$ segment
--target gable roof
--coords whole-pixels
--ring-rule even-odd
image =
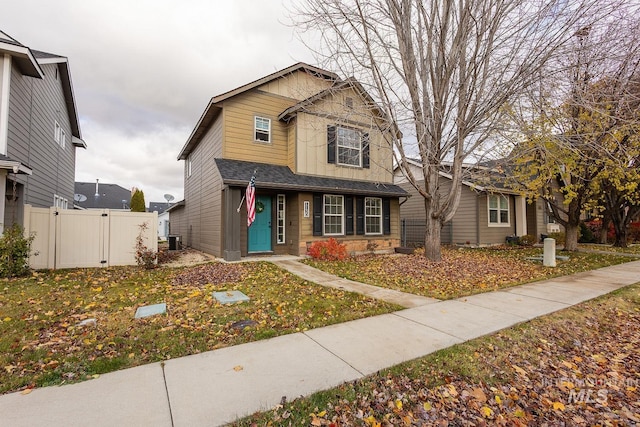
[[[58,64],[60,78],[68,112],[72,135],[72,144],[77,147],[86,148],[86,144],[82,139],[79,123],[79,120],[68,61],[66,57],[50,53],[31,49],[0,30],[0,53],[7,53],[11,55],[19,70],[26,76],[42,79],[45,75],[40,64]]]
[[[325,98],[339,90],[352,89],[365,103],[371,111],[381,118],[386,119],[386,114],[358,81],[355,78],[351,77],[343,81],[336,81],[331,87],[319,92],[308,98],[288,108],[278,116],[278,120],[283,120],[287,122],[293,118],[297,113],[306,111],[317,101]],[[394,132],[397,138],[402,138],[402,133],[394,122],[388,121],[392,123]]]
[[[149,202],[148,212],[154,212],[154,211],[160,214],[168,210],[173,204],[165,201],[161,202]]]
[[[15,39],[0,30],[0,53],[9,53],[15,61],[19,69],[24,75],[37,78],[43,78],[44,74],[33,52],[26,46],[22,44]]]
[[[490,163],[486,162],[477,164],[463,164],[463,168],[467,170],[466,179],[462,179],[462,184],[474,190],[482,192],[512,194],[519,194],[518,192],[510,188],[506,185],[505,172],[498,166],[502,166],[498,163]],[[442,162],[438,176],[451,180],[453,176],[446,170],[452,166],[452,162]],[[420,168],[422,167],[422,163],[418,159],[407,158],[407,164]],[[401,168],[397,164],[394,168],[394,172]]]
[[[339,77],[334,73],[300,62],[234,89],[219,95],[212,97],[189,137],[178,155],[178,160],[185,160],[199,142],[206,131],[218,115],[222,110],[220,103],[228,99],[280,78],[298,71],[304,71],[328,80],[339,80]]]
[[[381,183],[314,176],[297,174],[293,173],[289,167],[260,163],[216,158],[215,163],[225,185],[246,186],[255,171],[255,186],[259,189],[267,189],[297,191],[322,192],[328,193],[335,192],[346,194],[356,194],[370,196],[402,197],[409,195],[406,191],[397,185]]]
[[[98,193],[96,193],[96,182],[75,182],[74,189],[74,204],[83,208],[94,209],[130,209],[131,191],[115,184],[98,183]],[[80,201],[78,195],[82,195],[86,197],[84,201]]]

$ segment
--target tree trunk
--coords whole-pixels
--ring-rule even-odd
[[[426,224],[425,237],[425,257],[430,260],[437,262],[441,261],[441,222],[440,218],[436,218],[432,215],[433,205],[429,201],[425,199]]]
[[[602,224],[602,226],[599,233],[599,243],[602,244],[607,244],[608,242],[608,236],[609,220],[607,219],[603,219]]]
[[[626,248],[628,246],[627,241],[627,228],[626,224],[622,223],[618,223],[617,221],[614,221],[615,238],[613,246],[616,247]]]
[[[565,241],[564,250],[569,251],[577,251],[578,249],[579,222],[577,223],[571,222],[566,225],[565,230]]]

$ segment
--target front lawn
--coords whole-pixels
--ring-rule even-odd
[[[578,245],[580,249],[600,251],[608,252],[621,253],[635,254],[640,255],[640,244],[629,244],[627,248],[615,247],[609,244],[582,244],[582,243]]]
[[[340,262],[328,261],[304,260],[307,264],[330,273],[353,280],[378,286],[439,299],[449,299],[484,292],[563,275],[567,275],[633,260],[621,256],[584,253],[556,253],[571,257],[568,261],[557,260],[557,268],[542,267],[542,262],[527,260],[527,257],[542,256],[542,249],[536,248],[503,247],[489,248],[465,248],[443,247],[442,252],[443,260],[439,263],[430,262],[418,251],[412,255],[363,255]]]
[[[291,426],[453,426],[632,426],[640,423],[640,311],[640,283],[589,302],[509,328],[498,333],[454,346],[380,372],[371,376],[277,406],[272,410],[256,414],[232,424],[238,426],[286,425]]]
[[[212,263],[190,268],[145,270],[132,267],[119,267],[100,269],[80,269],[38,272],[27,278],[0,281],[0,393],[81,380],[107,372],[275,336],[393,311],[400,307],[339,290],[322,287],[305,281],[268,262],[239,264]],[[252,299],[248,302],[222,306],[212,298],[212,291],[239,290]],[[166,302],[168,314],[139,319],[133,319],[137,307]],[[85,326],[80,326],[81,321],[95,319]]]

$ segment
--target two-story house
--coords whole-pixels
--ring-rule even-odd
[[[312,242],[333,237],[347,245],[348,251],[356,253],[374,249],[387,250],[399,245],[399,200],[408,193],[393,183],[392,137],[398,129],[386,119],[363,88],[353,79],[343,80],[333,73],[302,63],[292,66],[212,98],[177,158],[185,161],[184,176],[185,200],[171,208],[171,234],[181,235],[184,245],[230,260],[257,253],[304,255]],[[243,198],[251,177],[255,177],[256,201],[256,220],[249,227]]]
[[[46,207],[73,208],[76,147],[87,148],[81,136],[76,105],[67,58],[31,49],[0,31],[0,232],[6,226],[23,221],[23,207],[26,203],[36,207]]]

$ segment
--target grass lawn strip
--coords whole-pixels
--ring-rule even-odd
[[[394,311],[401,307],[340,290],[322,287],[303,280],[268,262],[239,264],[212,263],[190,268],[143,270],[132,267],[63,270],[33,273],[32,277],[0,281],[0,393],[83,380],[107,372],[309,329]],[[211,297],[213,291],[239,290],[251,298],[248,302],[230,305],[221,305]],[[167,314],[134,320],[136,307],[166,302]],[[80,326],[80,321],[96,318],[95,324]],[[253,325],[243,329],[241,321]]]
[[[615,247],[611,245],[607,244],[579,244],[579,248],[582,249],[599,251],[615,253],[624,253],[631,254],[640,255],[640,244],[631,244],[625,248]]]
[[[596,425],[625,426],[640,423],[640,284],[636,284],[597,299],[505,330],[487,337],[479,338],[388,369],[372,376],[278,406],[271,411],[253,415],[237,422],[234,426],[261,426],[265,425],[314,426],[448,425],[471,426],[499,426],[556,425],[589,426]]]
[[[529,257],[542,256],[542,249],[536,248],[501,247],[495,248],[461,248],[443,247],[442,252],[443,260],[439,263],[434,263],[426,259],[421,251],[411,255],[392,254],[388,255],[363,255],[343,261],[327,261],[305,260],[304,262],[318,269],[355,281],[438,299],[450,299],[560,276],[566,275],[630,261],[628,257],[588,253],[569,253],[569,261],[558,260],[555,268],[543,267],[541,263],[525,259]]]

